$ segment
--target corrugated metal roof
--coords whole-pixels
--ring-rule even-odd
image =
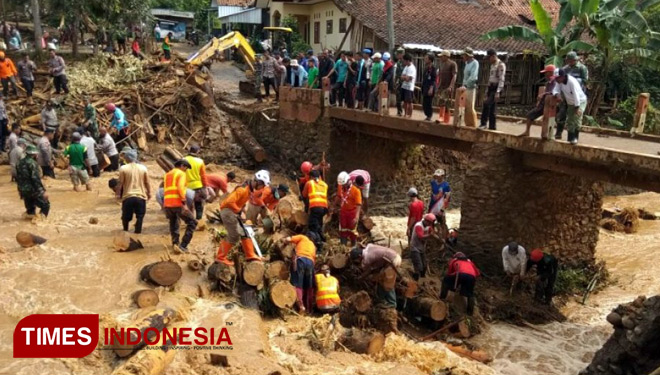
[[[211,0],[211,7],[214,8],[221,6],[234,6],[247,7],[252,5],[255,1],[256,0]]]
[[[258,24],[262,24],[262,9],[258,8],[250,8],[240,12],[224,17],[219,18],[222,23],[239,23]]]
[[[151,14],[154,16],[166,16],[182,18],[194,19],[194,12],[178,11],[167,9],[151,9]]]
[[[218,9],[218,18],[221,18],[229,16],[238,13],[242,12],[246,9],[244,7],[236,6],[219,6]]]

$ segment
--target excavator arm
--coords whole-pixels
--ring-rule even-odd
[[[238,52],[242,55],[250,70],[254,72],[255,53],[248,40],[238,31],[233,31],[219,38],[214,38],[199,50],[188,57],[186,63],[192,66],[198,66],[202,64],[217,52],[221,52],[233,47],[237,48]]]

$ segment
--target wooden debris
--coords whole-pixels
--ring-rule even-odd
[[[207,273],[209,281],[220,281],[228,283],[232,280],[235,274],[235,269],[223,263],[219,262],[214,262],[208,269]]]
[[[477,361],[484,363],[488,363],[492,361],[492,357],[484,351],[480,350],[475,350],[473,351],[468,349],[461,346],[457,346],[449,344],[444,345],[451,351],[457,354],[462,357]]]
[[[253,157],[255,161],[262,162],[266,160],[267,156],[266,152],[264,149],[256,140],[243,124],[237,121],[228,121],[227,124],[231,129],[236,139],[247,152]],[[216,111],[218,111],[218,116],[220,116],[219,110],[215,107]]]
[[[198,271],[203,269],[204,267],[202,263],[199,260],[195,259],[190,259],[187,264],[189,269],[193,271]]]
[[[229,363],[227,355],[213,354],[214,353],[210,354],[210,361],[212,365],[225,367],[229,367]]]
[[[372,302],[370,297],[366,291],[360,291],[354,294],[347,299],[346,299],[345,303],[357,312],[363,313],[367,312],[371,308]]]
[[[458,336],[463,338],[467,338],[471,337],[471,333],[468,325],[466,321],[465,320],[461,320],[458,324]]]
[[[132,298],[134,302],[138,307],[143,308],[152,306],[156,306],[158,304],[159,300],[158,294],[154,291],[150,289],[142,289],[144,290],[139,290],[133,293]]]
[[[352,329],[345,331],[338,341],[344,346],[350,350],[357,353],[371,355],[381,352],[385,344],[385,337],[382,333],[373,331],[364,331],[356,329]]]
[[[279,279],[280,280],[288,280],[290,276],[289,267],[284,261],[278,260],[268,264],[266,268],[265,276],[267,280]]]
[[[182,277],[182,269],[178,264],[172,261],[161,261],[159,262],[153,263],[146,266],[141,270],[140,274],[141,280],[162,286],[170,286],[177,282]]]
[[[27,248],[37,245],[45,243],[47,239],[31,233],[21,231],[16,234],[16,240],[22,247]]]
[[[154,328],[159,331],[162,331],[176,316],[175,310],[169,309],[162,309],[154,310],[138,322],[136,322],[128,328],[136,328],[144,334],[145,331],[150,328]],[[119,357],[123,358],[129,356],[135,351],[146,345],[142,334],[143,340],[135,345],[124,345],[114,346],[114,351]],[[130,335],[132,341],[136,341],[137,337],[137,333],[131,331]],[[150,331],[147,336],[153,339],[156,334]]]
[[[271,283],[269,287],[269,296],[272,303],[277,307],[281,309],[293,307],[297,299],[295,287],[292,286],[288,280],[279,280],[275,279]]]
[[[338,254],[333,255],[331,259],[330,260],[330,265],[333,269],[338,270],[344,269],[349,262],[349,254],[347,253],[336,253]]]
[[[447,316],[447,308],[446,304],[442,301],[438,300],[434,298],[420,296],[412,299],[411,302],[411,310],[415,315],[427,317],[436,321],[440,321],[444,320]]]
[[[144,247],[140,240],[135,240],[137,239],[132,238],[128,232],[123,232],[123,231],[116,234],[113,240],[113,243],[116,251],[121,252],[128,252],[144,248]]]
[[[89,222],[89,223],[95,225],[96,223],[97,225],[99,221],[97,217],[90,217]]]

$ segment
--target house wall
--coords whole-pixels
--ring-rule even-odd
[[[337,8],[335,4],[331,1],[325,1],[320,3],[308,5],[277,2],[270,2],[270,9],[271,25],[275,26],[276,12],[280,14],[282,20],[287,16],[297,16],[299,21],[300,33],[303,35],[308,35],[308,42],[316,52],[326,48],[337,50],[345,34],[339,31],[340,25],[340,20],[344,19],[346,30],[349,26],[351,17]],[[332,33],[327,34],[327,22],[332,20]],[[350,41],[350,33],[342,48],[348,50]],[[315,23],[318,22],[319,28],[318,38],[315,35]],[[306,23],[300,22],[306,19]],[[304,33],[306,28],[307,34]]]

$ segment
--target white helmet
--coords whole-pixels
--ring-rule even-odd
[[[408,196],[416,196],[418,195],[418,191],[415,187],[411,187],[408,191]]]
[[[259,171],[255,173],[255,179],[261,181],[266,185],[269,185],[270,183],[270,175],[268,171],[266,170],[259,170]]]
[[[343,171],[338,175],[337,180],[337,181],[339,185],[343,185],[347,183],[349,179],[349,175],[347,172]]]
[[[438,169],[434,172],[434,176],[436,176],[440,177],[445,176],[445,172],[444,169]]]

